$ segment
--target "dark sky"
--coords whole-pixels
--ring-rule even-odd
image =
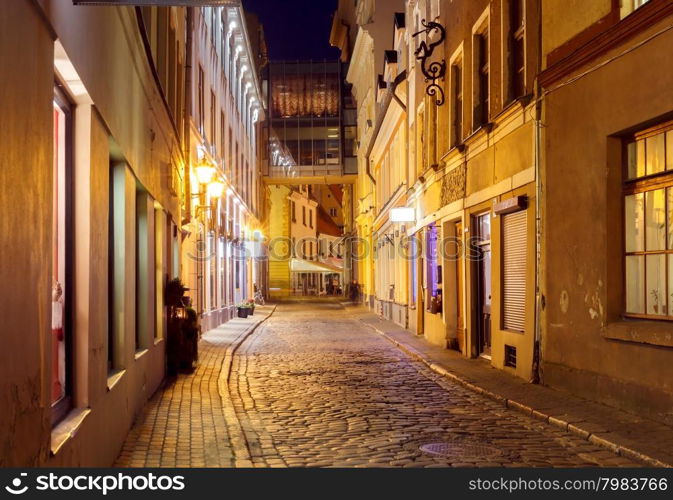
[[[331,17],[337,6],[337,0],[242,0],[245,9],[258,14],[264,27],[271,60],[322,59],[338,59],[339,51],[329,45],[329,37],[331,26]]]

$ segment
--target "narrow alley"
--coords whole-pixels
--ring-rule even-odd
[[[546,467],[635,466],[639,465],[568,433],[510,410],[437,375],[358,320],[361,308],[347,308],[337,301],[314,301],[281,303],[267,320],[259,324],[272,310],[268,305],[251,319],[235,320],[207,334],[202,341],[202,360],[195,374],[172,380],[152,399],[127,440],[117,465],[137,467],[218,467],[222,466],[261,467],[431,467],[435,466]],[[432,444],[449,445],[433,449]]]

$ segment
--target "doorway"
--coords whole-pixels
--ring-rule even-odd
[[[462,222],[456,222],[454,232],[456,244],[455,261],[455,278],[456,316],[456,336],[458,344],[458,350],[464,353],[465,337],[465,326],[463,310],[463,285],[464,281],[463,272],[463,253],[461,244],[463,232],[463,226]]]
[[[490,212],[474,217],[473,222],[475,230],[475,236],[473,243],[476,253],[474,290],[476,294],[476,314],[475,323],[477,355],[491,360],[491,239],[491,223]]]

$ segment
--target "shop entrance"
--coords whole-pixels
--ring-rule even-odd
[[[477,355],[489,359],[491,358],[491,240],[491,229],[490,212],[473,217],[473,223],[475,231],[475,237],[472,243],[476,251],[474,255],[476,259],[475,266],[474,283],[476,311],[475,323]]]

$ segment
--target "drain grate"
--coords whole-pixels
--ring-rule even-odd
[[[430,443],[420,446],[421,451],[428,454],[448,458],[455,458],[468,461],[471,458],[479,459],[497,457],[503,456],[503,452],[499,449],[491,446],[475,443],[455,442],[448,443],[446,442],[439,442],[437,443]]]

